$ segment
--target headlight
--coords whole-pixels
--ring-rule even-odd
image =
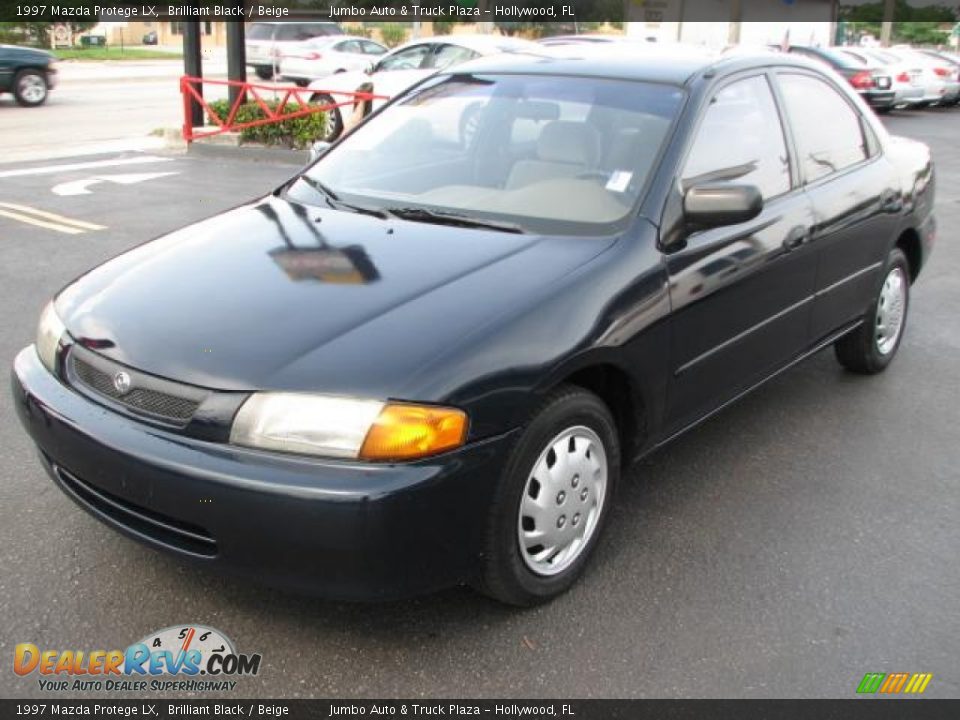
[[[242,405],[232,425],[230,440],[235,445],[328,457],[382,461],[409,460],[436,454],[462,445],[466,438],[467,420],[465,413],[457,409],[359,399],[292,393],[259,393],[253,395]]]
[[[41,314],[38,326],[36,342],[37,352],[44,366],[52,373],[56,373],[56,358],[60,341],[65,332],[65,327],[56,313],[53,300],[46,305]]]

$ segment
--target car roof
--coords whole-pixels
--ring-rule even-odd
[[[813,61],[786,54],[761,51],[724,54],[698,47],[676,44],[629,44],[598,43],[552,46],[540,46],[533,52],[501,54],[475,59],[448,69],[445,73],[500,73],[580,76],[654,82],[682,85],[694,77],[705,73],[709,70],[726,72],[753,67],[784,65],[818,69],[818,65]]]
[[[535,51],[540,48],[539,44],[528,40],[497,35],[481,34],[455,34],[417,38],[402,44],[391,50],[391,54],[415,45],[430,44],[448,44],[464,47],[485,55],[504,52]]]

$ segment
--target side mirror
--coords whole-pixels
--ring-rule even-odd
[[[309,152],[309,162],[311,163],[316,161],[326,153],[332,145],[331,143],[324,141],[316,141],[311,146]]]
[[[683,214],[685,223],[690,230],[700,230],[737,224],[748,221],[758,216],[763,208],[763,199],[758,187],[751,185],[738,185],[726,183],[706,183],[691,187],[685,193],[683,199]]]

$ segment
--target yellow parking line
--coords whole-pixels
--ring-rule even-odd
[[[19,204],[4,202],[0,202],[0,208],[5,208],[30,214],[34,216],[88,230],[99,230],[106,228],[100,225],[70,218]]]
[[[80,234],[86,231],[79,228],[48,222],[10,211],[0,209],[0,217],[6,217],[26,223],[68,234]]]

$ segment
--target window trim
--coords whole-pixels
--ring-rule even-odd
[[[675,186],[682,198],[683,173],[713,100],[717,95],[732,84],[758,77],[763,78],[766,82],[779,120],[788,162],[789,187],[785,191],[769,197],[763,196],[764,208],[770,202],[786,197],[804,187],[799,174],[798,157],[793,140],[792,131],[788,129],[785,108],[781,106],[779,88],[774,82],[769,69],[765,67],[757,67],[722,77],[708,89],[704,96],[706,98],[691,129],[678,162],[674,180]]]
[[[864,159],[840,169],[811,180],[806,177],[799,155],[799,147],[795,141],[794,149],[801,188],[812,188],[835,179],[878,160],[884,155],[883,143],[869,125],[868,120],[847,94],[828,76],[804,68],[789,66],[780,66],[772,69],[777,88],[777,93],[782,99],[781,76],[788,75],[798,75],[818,80],[832,89],[847,105],[857,118],[864,149],[867,155]],[[790,128],[791,136],[795,138],[792,121],[788,113],[784,99],[783,106],[783,115]],[[877,153],[870,155],[870,144],[867,133],[868,129],[876,141]]]

